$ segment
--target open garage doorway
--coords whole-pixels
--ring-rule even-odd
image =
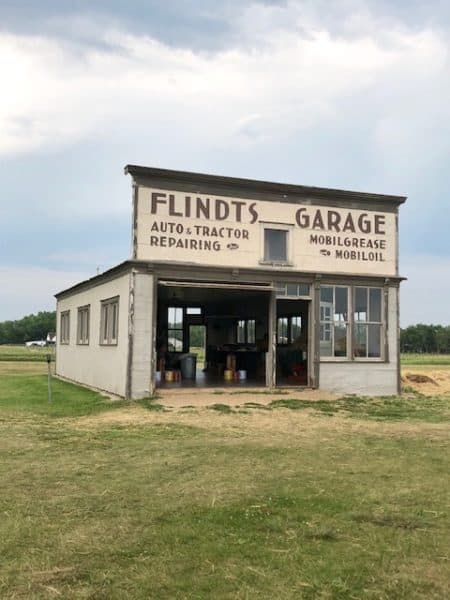
[[[310,301],[302,299],[277,299],[276,359],[276,384],[282,386],[286,385],[307,386],[309,381],[309,325]]]
[[[262,284],[228,284],[224,283],[160,281],[158,285],[156,348],[156,384],[160,386],[180,387],[259,386],[266,385],[266,357],[268,350],[268,321],[271,286]]]

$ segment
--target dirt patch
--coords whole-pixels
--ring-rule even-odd
[[[378,436],[418,436],[439,439],[450,437],[450,426],[445,423],[437,423],[402,421],[398,422],[380,422],[367,420],[349,419],[342,415],[326,416],[309,409],[298,411],[282,408],[272,410],[254,409],[246,411],[236,407],[232,413],[222,413],[206,407],[188,408],[173,408],[163,412],[150,411],[137,405],[99,414],[84,417],[74,420],[76,427],[87,429],[117,426],[176,425],[183,425],[216,432],[223,435],[259,439],[263,439],[268,446],[283,439],[283,444],[289,446],[301,444],[303,439],[319,436],[324,442],[338,435],[368,434]]]
[[[263,388],[234,389],[226,388],[209,389],[205,388],[201,389],[170,389],[157,389],[157,402],[166,407],[174,408],[191,407],[204,407],[216,404],[225,404],[233,407],[237,406],[241,406],[248,402],[266,405],[277,399],[293,399],[291,398],[310,400],[334,400],[338,398],[338,395],[327,392],[305,388],[279,389],[275,391],[271,392]]]
[[[428,396],[444,395],[450,393],[450,370],[440,369],[424,369],[421,367],[409,367],[402,370],[402,383],[418,392]]]
[[[435,385],[438,385],[432,378],[426,375],[418,374],[411,373],[404,376],[404,380],[415,383],[431,383]]]

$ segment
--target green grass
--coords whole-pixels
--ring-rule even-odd
[[[332,418],[326,418],[322,403],[312,415],[301,411],[312,406],[303,403],[290,413],[275,410],[289,399],[277,399],[269,412],[250,411],[244,422],[237,412],[198,409],[194,415],[159,411],[156,398],[140,402],[147,419],[134,422],[107,422],[108,412],[129,407],[126,402],[113,402],[93,392],[64,382],[54,381],[54,404],[46,402],[46,375],[1,374],[0,387],[0,598],[191,599],[227,598],[302,599],[435,599],[448,597],[449,473],[449,435],[433,423],[450,399],[442,396],[442,406],[421,397],[394,401],[389,418],[399,426],[408,426],[412,402],[416,409],[414,434],[386,435],[377,421],[377,410],[387,411],[387,399],[381,399],[377,409],[370,399],[344,398],[332,405]],[[344,421],[355,429],[339,427],[339,416],[358,416]],[[276,428],[280,418],[298,426]],[[257,428],[263,417],[266,429]]]
[[[50,417],[73,417],[96,413],[106,410],[111,410],[126,405],[125,401],[110,399],[97,393],[52,377],[52,401],[48,402],[48,383],[46,375],[2,375],[0,387],[0,405],[2,410],[11,413],[28,413]]]
[[[24,345],[0,345],[0,361],[20,361],[31,362],[29,361],[45,362],[47,354],[52,354],[52,360],[54,360],[55,348],[46,348],[34,347],[28,348]]]
[[[403,353],[401,356],[401,363],[403,366],[414,365],[420,366],[423,365],[434,365],[438,367],[442,365],[443,366],[450,366],[450,354],[421,354],[413,353],[409,354]]]
[[[320,413],[331,416],[338,414],[354,418],[384,421],[415,420],[434,423],[445,422],[450,422],[450,405],[449,398],[445,396],[428,397],[415,393],[409,393],[408,397],[381,397],[373,398],[352,396],[344,397],[334,400],[323,401],[319,400],[295,399],[291,398],[287,399],[273,400],[268,406],[272,408],[287,408],[295,410],[311,409]]]

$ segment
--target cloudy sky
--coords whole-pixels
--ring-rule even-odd
[[[450,324],[450,218],[448,209],[450,182],[450,3],[445,0],[310,0],[263,1],[227,0],[39,0],[0,0],[0,67],[4,77],[0,99],[0,202],[1,236],[0,269],[0,321],[54,307],[53,293],[129,257],[131,182],[122,172],[127,163],[294,183],[409,196],[400,213],[400,270],[408,279],[401,289],[402,326],[418,322]]]

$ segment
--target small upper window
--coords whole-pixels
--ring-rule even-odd
[[[79,307],[78,310],[77,336],[77,343],[81,345],[85,345],[89,344],[89,336],[90,314],[90,307],[88,304],[87,306]]]
[[[288,231],[281,229],[264,228],[264,261],[287,262],[287,239]]]
[[[119,297],[115,297],[101,302],[101,328],[100,343],[103,345],[116,345],[118,340],[118,326],[119,304]]]
[[[310,285],[306,283],[275,282],[276,293],[277,297],[282,297],[287,296],[295,298],[302,297],[310,297]]]
[[[60,319],[60,344],[69,344],[70,340],[70,311],[61,312]]]

